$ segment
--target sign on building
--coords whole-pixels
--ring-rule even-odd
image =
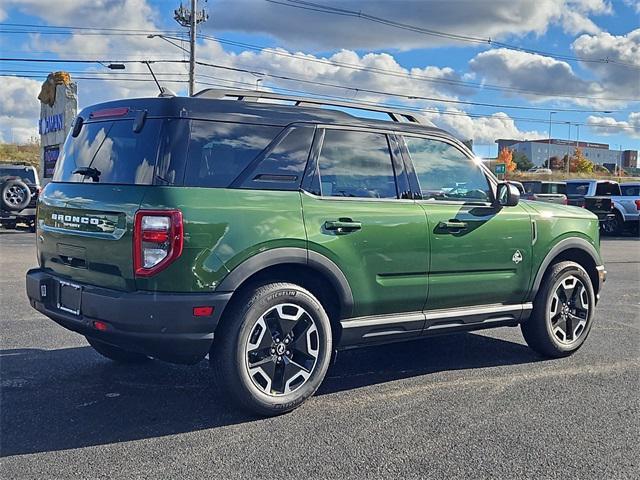
[[[43,186],[52,178],[61,148],[77,114],[77,84],[72,82],[69,74],[65,72],[50,73],[43,84],[38,98],[41,103],[41,110],[39,124],[39,130],[41,142],[40,179]]]

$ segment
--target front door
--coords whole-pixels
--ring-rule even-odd
[[[512,207],[497,207],[492,204],[493,193],[484,169],[453,144],[441,139],[404,136],[404,144],[413,164],[422,198],[419,203],[426,213],[430,243],[429,294],[424,310],[499,304],[518,304],[523,302],[528,287],[531,271],[532,224],[523,204]]]
[[[412,200],[401,199],[403,188],[402,183],[407,178],[396,148],[389,150],[395,139],[379,132],[327,128],[318,130],[313,150],[314,154],[310,185],[301,196],[309,249],[325,256],[334,262],[344,273],[352,290],[354,299],[354,317],[405,312],[421,312],[426,298],[427,288],[428,235],[425,226],[425,211]],[[415,329],[422,329],[422,322],[416,321]]]

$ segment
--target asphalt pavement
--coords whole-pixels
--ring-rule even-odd
[[[192,367],[153,362],[135,367],[119,366],[97,355],[82,337],[62,328],[30,308],[24,292],[24,271],[35,265],[34,234],[0,230],[0,475],[1,479],[106,478],[218,479],[471,478],[517,479],[522,478],[638,479],[640,475],[640,240],[631,238],[604,239],[602,246],[609,277],[597,309],[595,324],[584,347],[572,357],[546,361],[527,348],[518,328],[505,328],[477,333],[442,337],[341,353],[319,392],[296,412],[264,420],[236,411],[213,386],[206,361]]]

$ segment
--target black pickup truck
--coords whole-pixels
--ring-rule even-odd
[[[597,215],[602,229],[606,231],[607,225],[615,219],[614,203],[612,197],[621,195],[620,191],[620,187],[618,183],[610,180],[568,180],[566,184],[567,201],[568,205],[578,206],[586,209]]]

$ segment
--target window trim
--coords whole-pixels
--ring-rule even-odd
[[[496,202],[495,198],[498,181],[487,167],[482,163],[476,163],[472,157],[455,141],[448,137],[435,134],[422,134],[410,132],[402,132],[396,131],[402,154],[406,164],[410,166],[406,169],[410,176],[410,181],[413,192],[414,198],[423,204],[464,205],[494,206]],[[443,200],[423,199],[415,167],[407,146],[404,137],[410,137],[438,141],[442,142],[451,146],[460,152],[470,162],[477,165],[483,173],[488,185],[491,199],[487,202],[480,201],[458,200]]]
[[[402,158],[397,158],[394,148],[391,142],[391,138],[394,134],[393,130],[389,130],[365,127],[342,125],[334,125],[316,124],[316,129],[313,140],[306,169],[301,186],[300,191],[316,199],[323,200],[356,201],[379,202],[396,202],[413,203],[414,199],[406,199],[400,198],[400,184],[397,172],[397,162],[401,162]],[[323,196],[320,188],[319,159],[327,130],[343,130],[384,135],[386,139],[390,157],[392,170],[396,189],[396,198],[347,197],[333,196]],[[406,169],[406,165],[404,165],[404,175],[407,175]],[[399,150],[400,144],[396,143]]]

